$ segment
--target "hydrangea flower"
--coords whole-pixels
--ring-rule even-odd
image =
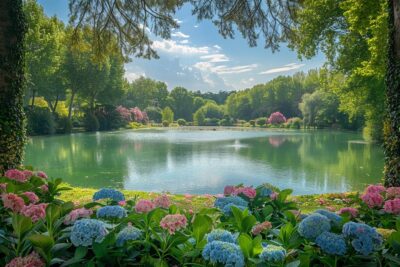
[[[365,193],[370,194],[379,194],[386,191],[386,188],[384,186],[380,185],[370,185],[365,189]]]
[[[210,243],[214,241],[221,241],[231,243],[236,243],[236,236],[234,235],[230,232],[226,230],[220,229],[215,229],[208,234],[207,235],[207,242]]]
[[[0,183],[0,192],[6,192],[7,184],[8,183]]]
[[[121,246],[120,247],[124,245],[126,241],[133,240],[139,240],[142,236],[142,231],[139,229],[135,227],[133,227],[130,223],[128,226],[124,228],[121,232],[119,232],[116,238],[116,242],[117,246]]]
[[[126,210],[122,207],[117,205],[112,205],[114,206],[105,206],[98,209],[96,215],[99,218],[113,219],[118,218],[122,218],[127,216],[127,214]]]
[[[93,201],[95,201],[103,199],[110,199],[117,202],[125,200],[123,193],[114,189],[107,188],[103,188],[98,191],[94,193],[93,197]]]
[[[343,225],[342,232],[344,236],[349,238],[352,240],[351,243],[354,249],[359,253],[363,255],[368,255],[374,251],[378,247],[382,244],[382,238],[380,234],[376,230],[376,229],[368,225],[361,223],[349,222]]]
[[[356,208],[348,207],[343,207],[345,208],[341,208],[338,213],[340,215],[344,214],[348,214],[352,217],[350,218],[356,218],[358,215],[358,210]]]
[[[270,197],[273,192],[271,189],[264,186],[260,189],[260,196],[265,197]]]
[[[33,176],[33,172],[29,170],[26,170],[22,171],[26,179],[27,180],[28,180]]]
[[[243,253],[238,245],[231,243],[220,241],[214,241],[210,243],[207,243],[202,252],[202,256],[205,260],[209,261],[213,264],[221,263],[225,266],[236,267],[241,267],[245,266]]]
[[[313,240],[321,234],[330,230],[331,228],[330,220],[325,216],[318,213],[315,213],[308,216],[301,221],[298,228],[298,231],[300,235],[308,239]]]
[[[278,198],[279,194],[280,193],[274,192],[270,195],[270,197],[272,200],[276,200]]]
[[[324,232],[316,238],[315,243],[326,253],[332,255],[343,255],[347,252],[347,248],[345,240],[342,235],[335,234],[330,232]]]
[[[12,260],[7,264],[6,263],[5,267],[44,267],[45,265],[45,263],[44,263],[36,252],[32,252],[32,253],[24,257],[17,257]]]
[[[169,214],[162,218],[162,219],[160,222],[160,226],[164,229],[168,230],[168,231],[171,235],[175,233],[175,231],[185,228],[187,224],[187,219],[184,215],[178,214]]]
[[[48,176],[45,172],[41,171],[37,171],[36,174],[36,176],[46,179],[48,178]]]
[[[82,218],[89,218],[93,213],[93,211],[88,209],[82,208],[78,209],[76,209],[71,211],[70,213],[65,216],[64,220],[64,224],[69,225],[69,224],[73,224],[77,219]]]
[[[266,248],[265,246],[259,256],[261,260],[262,260],[265,262],[281,262],[285,259],[286,255],[286,251],[283,247],[279,246],[271,245],[267,245]]]
[[[40,204],[29,204],[28,206],[24,206],[21,210],[21,214],[27,217],[31,218],[32,222],[36,222],[40,220],[40,219],[44,219],[46,215],[46,209],[48,204],[46,203],[42,203]]]
[[[224,195],[226,196],[230,196],[235,190],[235,186],[229,185],[228,185],[224,187]]]
[[[12,180],[24,183],[25,181],[26,183],[27,179],[25,175],[22,171],[15,169],[10,169],[5,172],[4,176]]]
[[[244,210],[248,207],[246,206],[240,206],[232,203],[228,203],[230,204],[225,205],[222,210],[223,213],[227,216],[228,216],[232,215],[232,211],[231,207],[235,207],[243,211]]]
[[[7,194],[3,194],[1,197],[3,202],[3,206],[6,208],[10,209],[14,212],[20,212],[25,205],[24,201],[22,198],[15,194],[11,193]]]
[[[395,198],[400,198],[400,187],[390,187],[386,189],[386,197],[390,199]]]
[[[330,220],[332,226],[338,226],[340,225],[342,221],[342,217],[333,212],[327,210],[321,209],[318,210],[314,212],[325,216],[326,217]]]
[[[384,205],[384,211],[387,213],[398,215],[400,214],[400,198],[396,198],[392,200],[387,200]]]
[[[48,187],[49,186],[45,184],[39,187],[43,192],[48,192],[49,191]]]
[[[235,188],[235,189],[232,193],[233,196],[236,196],[242,194],[247,197],[251,199],[255,198],[257,193],[255,189],[251,187],[237,187],[239,188]]]
[[[366,193],[361,196],[362,201],[370,208],[379,207],[377,208],[381,207],[384,201],[384,199],[382,195],[378,193]]]
[[[72,243],[76,246],[89,246],[93,244],[93,242],[99,243],[103,241],[103,240],[107,234],[107,232],[104,222],[94,219],[82,219],[75,222],[72,228],[71,234],[70,238]]]
[[[252,231],[251,231],[253,235],[257,235],[265,231],[266,230],[268,230],[272,228],[272,226],[271,222],[267,221],[262,222],[264,223],[255,224],[257,225],[253,226]]]
[[[165,194],[160,195],[162,196],[157,197],[154,201],[155,206],[158,207],[165,208],[165,209],[169,208],[170,204],[171,205],[169,197]]]
[[[139,213],[145,213],[149,212],[154,209],[155,209],[155,205],[152,201],[143,199],[138,201],[135,206],[135,211]]]
[[[25,195],[28,199],[30,203],[37,204],[35,203],[39,202],[39,197],[33,192],[24,192],[23,195]]]
[[[214,206],[222,210],[225,206],[232,203],[238,206],[242,206],[246,207],[248,206],[248,202],[242,198],[237,196],[229,196],[227,197],[221,197],[216,199],[214,203]]]

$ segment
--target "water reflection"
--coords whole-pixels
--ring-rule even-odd
[[[292,187],[296,194],[330,192],[336,192],[362,188],[365,184],[379,181],[382,175],[383,153],[377,145],[352,142],[350,140],[360,140],[360,135],[352,133],[328,132],[274,131],[175,131],[131,131],[32,138],[28,144],[25,163],[46,170],[50,175],[63,178],[72,185],[88,187],[99,187],[110,186],[149,191],[167,191],[181,193],[219,193],[225,184],[243,183],[256,185],[264,182],[268,182],[280,187]]]

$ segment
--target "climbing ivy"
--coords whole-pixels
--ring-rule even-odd
[[[23,5],[23,0],[6,0],[0,2],[0,104],[0,173],[7,169],[16,167],[22,162],[25,140],[25,118],[23,110],[24,67],[24,50],[23,43],[25,31],[25,22],[22,5]]]

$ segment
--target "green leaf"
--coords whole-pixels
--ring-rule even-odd
[[[194,220],[193,223],[193,235],[196,240],[197,244],[198,243],[204,238],[205,234],[211,231],[212,225],[212,220],[209,216],[205,215],[197,215]]]
[[[239,245],[242,251],[245,258],[249,258],[252,256],[253,252],[253,245],[251,237],[248,235],[243,233],[239,235],[238,241]]]
[[[33,245],[33,246],[41,248],[46,254],[52,249],[54,243],[51,237],[50,237],[46,235],[34,234],[35,235],[30,235],[28,238]]]
[[[46,220],[48,224],[54,224],[55,221],[59,218],[60,218],[61,214],[61,207],[57,205],[53,204],[49,204],[46,209]]]
[[[252,227],[256,224],[257,220],[256,219],[253,215],[250,215],[243,219],[241,224],[242,232],[243,232],[247,233],[251,231]]]
[[[72,246],[72,244],[70,243],[57,243],[59,244],[55,244],[51,249],[52,252],[55,253],[60,251],[65,250]]]
[[[280,191],[278,195],[278,200],[282,202],[284,202],[289,195],[292,194],[293,190],[291,189],[285,189],[281,191]]]
[[[107,246],[101,243],[94,243],[93,246],[93,250],[97,258],[101,258],[107,255]]]
[[[88,248],[83,246],[80,246],[76,248],[74,256],[74,259],[81,259],[85,257],[88,251]]]
[[[26,232],[32,228],[32,221],[30,218],[17,214],[13,214],[12,219],[12,224],[14,231],[17,236],[21,236]]]

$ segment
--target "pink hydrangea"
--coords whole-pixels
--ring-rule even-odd
[[[26,179],[28,180],[33,176],[33,172],[29,170],[24,170],[23,173]]]
[[[48,190],[49,190],[47,185],[45,184],[39,187],[43,192],[48,192]]]
[[[2,196],[3,206],[6,208],[10,209],[15,212],[20,212],[23,208],[25,205],[24,201],[22,198],[15,194],[11,193],[7,194],[3,194]]]
[[[387,214],[388,213],[399,215],[400,213],[400,198],[398,198],[391,200],[387,200],[384,205],[384,210]]]
[[[235,186],[227,185],[226,187],[225,185],[224,191],[224,195],[227,196],[231,195],[235,190]]]
[[[390,187],[386,189],[386,194],[387,198],[391,199],[394,198],[400,198],[400,187]]]
[[[272,228],[272,226],[271,222],[267,221],[263,221],[265,222],[257,224],[252,228],[252,233],[253,235],[257,235],[266,230],[268,230]]]
[[[178,214],[168,214],[170,215],[166,215],[160,222],[160,226],[164,229],[168,230],[168,231],[171,235],[175,233],[175,231],[186,228],[187,223],[187,219],[184,215]]]
[[[9,178],[9,179],[24,183],[25,181],[26,183],[27,179],[22,171],[15,169],[11,169],[5,172],[5,177]]]
[[[28,199],[30,203],[37,204],[35,203],[39,202],[39,197],[33,192],[24,192],[23,195],[25,195]]]
[[[343,207],[345,208],[341,208],[338,212],[339,215],[345,214],[349,214],[351,217],[352,218],[356,218],[358,215],[358,210],[356,208],[348,207]]]
[[[136,212],[141,213],[145,213],[149,212],[155,208],[155,206],[153,202],[149,200],[140,200],[136,203],[135,210]]]
[[[187,193],[185,195],[184,193],[184,197],[187,199],[189,199],[193,198],[193,195]]]
[[[379,207],[381,207],[384,201],[384,198],[378,193],[366,193],[361,196],[362,201],[370,208]]]
[[[365,189],[365,193],[378,194],[383,193],[381,192],[385,192],[385,190],[386,190],[384,186],[380,185],[370,185]]]
[[[5,265],[5,267],[44,267],[45,265],[45,263],[44,263],[36,252],[32,252],[32,253],[24,257],[19,257],[15,258]]]
[[[127,202],[124,200],[122,200],[118,202],[118,205],[123,206],[125,206]]]
[[[270,196],[270,197],[272,200],[276,200],[278,198],[279,194],[277,192],[273,192]]]
[[[36,174],[36,176],[46,179],[48,178],[47,174],[45,172],[41,171],[37,171]]]
[[[171,205],[169,197],[165,194],[162,194],[162,195],[158,197],[154,200],[154,205],[155,203],[156,207],[159,207],[167,209]]]
[[[36,222],[40,220],[41,219],[45,218],[46,214],[46,208],[48,204],[46,203],[43,203],[39,204],[29,204],[28,206],[24,206],[21,211],[21,214],[32,219],[33,222]]]
[[[254,188],[250,187],[238,187],[240,188],[236,188],[232,194],[233,195],[237,195],[242,194],[246,196],[251,199],[256,197],[256,190]]]
[[[7,187],[7,183],[0,183],[0,192],[5,192]]]
[[[70,213],[65,216],[64,220],[64,224],[69,225],[74,223],[77,219],[82,218],[89,218],[93,213],[93,211],[88,209],[82,208],[78,209],[76,209],[71,211]]]

